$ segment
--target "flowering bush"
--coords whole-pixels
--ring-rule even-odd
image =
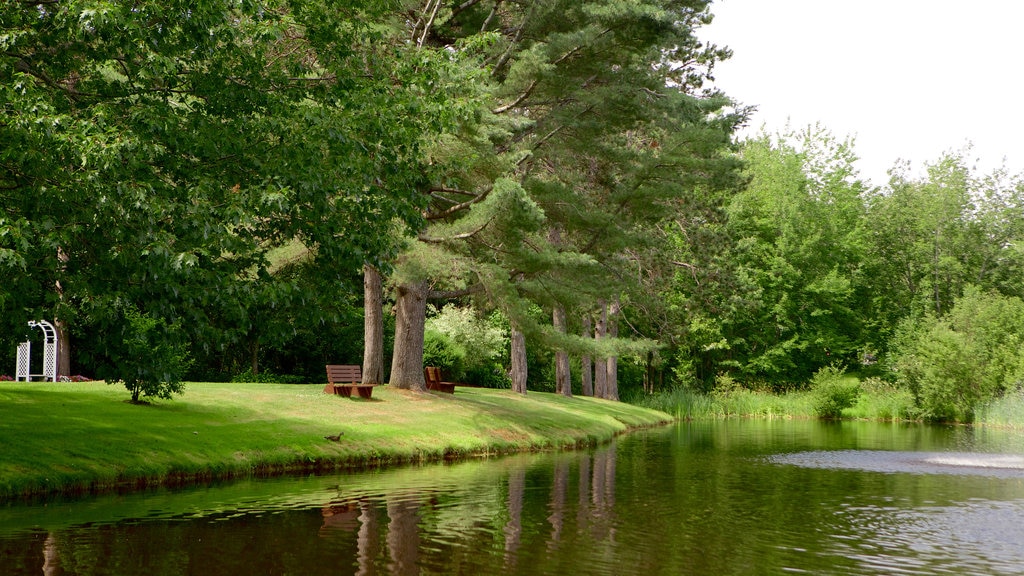
[[[15,379],[7,375],[1,374],[0,375],[0,381],[12,381]]]

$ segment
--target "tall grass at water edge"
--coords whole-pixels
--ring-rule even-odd
[[[975,423],[981,425],[1020,429],[1024,429],[1024,390],[1019,390],[1001,397],[983,405],[976,410],[975,417]]]
[[[815,393],[811,390],[796,390],[780,394],[767,391],[752,390],[737,386],[722,390],[717,390],[709,394],[704,394],[684,388],[680,388],[648,395],[639,395],[627,400],[638,405],[663,411],[681,419],[709,419],[735,417],[785,418],[817,418]],[[909,421],[918,419],[912,395],[908,392],[876,378],[869,378],[859,382],[859,393],[853,405],[842,410],[842,418],[890,421]],[[1018,411],[1016,419],[1024,428],[1024,396],[1021,396],[1015,406]],[[855,376],[843,376],[842,380],[852,384],[858,380]],[[1009,408],[999,408],[1004,411]]]
[[[664,412],[684,420],[738,417],[785,418],[816,418],[814,391],[802,390],[779,394],[736,387],[704,394],[681,387],[652,394],[641,394],[625,399],[630,403]],[[844,375],[841,379],[849,383],[857,379],[859,392],[853,405],[842,409],[842,417],[848,419],[909,422],[921,420],[920,410],[916,407],[912,393],[881,379],[872,377],[859,380],[853,375]],[[1024,430],[1024,390],[1019,390],[979,406],[975,411],[974,425]]]
[[[813,417],[813,410],[810,396],[805,392],[792,392],[784,395],[780,395],[765,391],[756,391],[739,388],[720,393],[704,394],[683,388],[647,395],[641,395],[628,399],[631,403],[668,413],[680,419],[709,419],[735,417],[762,417],[766,418]]]

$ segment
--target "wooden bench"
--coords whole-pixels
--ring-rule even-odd
[[[372,390],[375,384],[362,384],[361,366],[357,365],[326,365],[326,370],[328,383],[324,388],[324,392],[328,394],[335,394],[350,398],[354,390],[359,397],[367,399],[371,398]]]
[[[424,374],[428,390],[432,390],[447,393],[454,393],[455,383],[449,382],[445,382],[441,380],[441,373],[439,367],[428,367],[430,366],[424,368]]]

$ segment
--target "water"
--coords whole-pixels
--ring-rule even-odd
[[[610,446],[576,453],[543,454],[326,476],[243,481],[182,490],[166,490],[0,507],[0,575],[371,574],[781,574],[1024,574],[1024,437],[1018,434],[965,428],[865,423],[730,421],[681,424],[627,435]]]

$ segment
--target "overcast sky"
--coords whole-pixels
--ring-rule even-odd
[[[711,9],[716,19],[701,33],[703,39],[732,48],[734,57],[716,67],[716,85],[742,104],[758,106],[749,130],[757,133],[763,124],[772,133],[790,125],[797,129],[819,121],[837,136],[855,136],[861,175],[878,185],[887,182],[886,171],[899,159],[910,160],[916,173],[927,162],[937,160],[944,151],[961,149],[968,143],[974,143],[970,158],[979,159],[978,168],[987,173],[1004,162],[1013,173],[1024,172],[1024,149],[1019,142],[1024,130],[1024,3],[1018,0],[980,0],[953,2],[946,0],[715,0]]]

